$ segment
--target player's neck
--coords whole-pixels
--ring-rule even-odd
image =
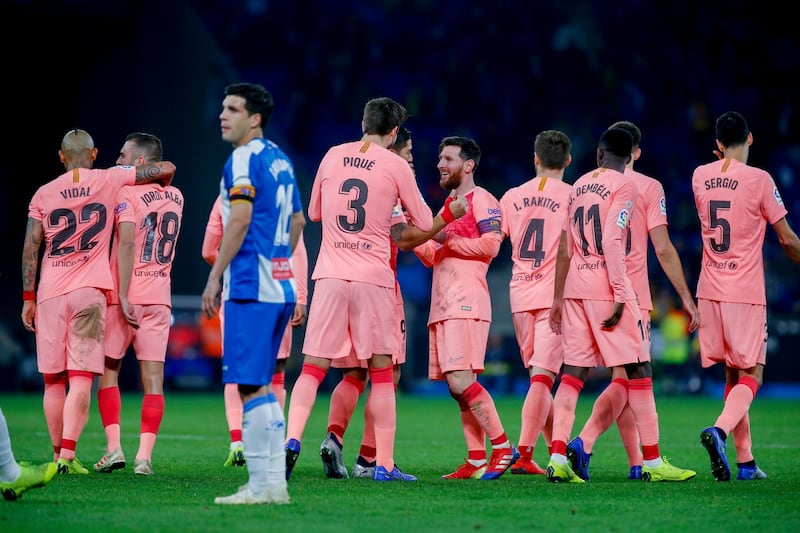
[[[368,134],[364,134],[361,140],[364,142],[370,142],[378,145],[388,149],[391,145],[393,139],[391,135]]]

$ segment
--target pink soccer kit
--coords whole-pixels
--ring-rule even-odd
[[[480,327],[481,335],[473,336],[474,340],[469,346],[462,346],[464,339],[460,339],[459,345],[451,348],[453,353],[460,352],[457,357],[449,357],[437,352],[448,348],[436,344],[436,328],[441,327],[441,322],[451,319],[466,319],[490,323],[492,318],[491,302],[487,280],[487,274],[490,263],[497,253],[502,236],[501,229],[501,213],[499,201],[483,187],[476,187],[465,195],[469,207],[466,215],[450,223],[443,231],[448,235],[443,245],[430,240],[415,248],[415,254],[428,266],[433,266],[430,313],[428,320],[431,351],[429,365],[438,362],[441,372],[470,369],[482,372],[489,328]]]
[[[608,310],[606,317],[611,315],[613,302],[625,303],[625,309],[619,323],[612,330],[603,330],[595,314],[585,317],[591,321],[566,316],[576,310],[576,306],[564,306],[564,322],[571,324],[585,323],[585,328],[563,327],[565,364],[586,367],[587,355],[593,352],[602,359],[599,363],[609,366],[638,362],[643,355],[641,330],[642,325],[635,292],[626,271],[625,249],[629,219],[634,210],[637,194],[637,187],[630,178],[612,169],[600,168],[584,175],[575,182],[570,198],[568,217],[565,221],[571,258],[564,289],[564,299],[606,301]],[[596,339],[599,335],[620,341],[614,354],[599,354]],[[631,342],[638,336],[639,342]]]
[[[164,361],[170,325],[171,293],[171,270],[182,220],[184,197],[177,187],[154,183],[149,185],[123,187],[118,194],[115,212],[117,226],[124,223],[134,224],[134,260],[127,297],[140,321],[140,328],[136,330],[128,325],[119,306],[119,297],[115,290],[112,301],[107,313],[106,355],[121,359],[132,340],[138,360]],[[119,285],[118,259],[119,251],[118,241],[115,240],[111,256],[112,273],[117,289]]]
[[[398,344],[395,332],[395,274],[390,265],[391,246],[389,237],[394,207],[401,202],[412,224],[425,231],[430,230],[433,224],[431,211],[422,198],[412,171],[405,160],[381,146],[369,142],[357,141],[332,147],[321,162],[312,188],[308,211],[311,221],[322,221],[322,243],[312,277],[316,281],[315,296],[310,307],[303,352],[307,354],[335,358],[349,354],[348,339],[352,338],[352,346],[360,359],[368,358],[373,353],[395,353]],[[352,288],[340,289],[347,300],[321,297],[329,284],[319,282],[326,279],[336,279],[354,283]],[[360,344],[364,342],[376,346],[391,347],[390,352],[371,352]],[[376,316],[364,316],[362,307],[375,304]],[[374,288],[358,288],[360,282],[387,289],[378,295]],[[363,296],[371,298],[380,298],[380,302],[364,302],[353,300]],[[356,315],[360,315],[366,320],[355,320]]]
[[[110,291],[114,287],[109,264],[109,252],[116,195],[120,188],[135,183],[136,172],[134,167],[115,167],[108,169],[93,169],[79,168],[68,171],[38,189],[29,204],[29,217],[42,222],[45,246],[37,294],[37,359],[40,372],[47,374],[70,370],[83,370],[101,374],[104,366],[102,336],[91,335],[91,331],[104,328],[105,298],[87,293],[82,289],[92,288],[102,292]],[[69,293],[81,290],[80,302],[73,298],[49,305],[48,300],[66,297]],[[97,308],[97,312],[87,314],[85,310]],[[85,323],[88,318],[92,323]]]
[[[736,160],[727,158],[697,167],[692,178],[692,185],[701,228],[703,250],[702,265],[697,288],[698,307],[703,315],[703,323],[698,331],[703,366],[707,367],[717,362],[727,362],[732,366],[746,368],[765,361],[766,341],[766,308],[765,279],[762,253],[766,224],[774,224],[787,215],[787,211],[773,179],[767,172]]]
[[[644,352],[646,360],[650,361],[650,314],[653,309],[652,299],[648,271],[648,251],[649,233],[652,229],[662,225],[667,226],[666,202],[663,187],[659,181],[626,167],[625,174],[633,179],[637,187],[638,193],[635,209],[629,224],[629,236],[628,253],[626,261],[628,274],[638,299],[645,334],[644,345]]]
[[[564,223],[571,186],[560,180],[543,177],[536,177],[517,187],[509,189],[500,200],[503,233],[508,236],[511,244],[512,274],[509,286],[510,303],[517,339],[525,366],[537,366],[557,373],[563,361],[560,336],[554,334],[548,324],[549,310],[553,301],[555,270],[559,241]]]

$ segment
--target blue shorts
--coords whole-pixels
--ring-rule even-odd
[[[294,310],[295,303],[266,303],[254,301],[245,301],[227,300],[224,305],[225,314],[223,339],[222,378],[223,383],[232,383],[259,386],[270,384],[276,364],[278,350],[286,327]]]

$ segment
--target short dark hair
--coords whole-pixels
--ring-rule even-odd
[[[620,128],[611,128],[603,132],[597,145],[607,152],[623,158],[630,157],[633,149],[633,140],[629,132]]]
[[[610,126],[609,129],[622,129],[626,131],[631,135],[634,147],[639,147],[641,143],[642,136],[641,131],[638,126],[633,123],[629,121],[618,121]]]
[[[716,121],[715,126],[716,139],[726,148],[742,144],[746,142],[750,132],[747,121],[740,113],[733,111],[728,111],[720,116]]]
[[[480,162],[481,154],[481,150],[478,144],[473,139],[460,136],[448,136],[441,140],[439,147],[439,153],[441,153],[442,149],[447,146],[456,146],[460,147],[460,151],[459,156],[464,160],[473,160],[476,169]]]
[[[128,135],[125,140],[126,142],[133,141],[136,146],[143,154],[144,159],[148,162],[158,162],[162,161],[163,155],[163,149],[161,140],[154,135],[148,133],[136,132]]]
[[[392,150],[399,151],[405,147],[407,143],[411,138],[411,131],[403,126],[399,126],[396,138],[394,144],[389,148]]]
[[[534,152],[538,156],[542,166],[549,169],[562,169],[566,167],[572,145],[571,141],[565,133],[557,130],[546,130],[539,133],[536,137],[534,143]]]
[[[274,107],[274,101],[270,92],[265,89],[263,85],[245,82],[231,84],[225,87],[225,96],[241,96],[245,101],[245,108],[251,116],[257,113],[261,115],[261,125],[262,129],[266,127],[271,117]]]
[[[402,105],[390,98],[386,97],[380,97],[369,100],[366,104],[363,113],[363,134],[387,136],[395,127],[403,125],[408,117],[407,110]]]

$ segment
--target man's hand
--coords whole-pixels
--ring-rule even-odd
[[[601,323],[603,329],[613,329],[617,325],[620,320],[624,310],[625,303],[618,302],[614,302],[613,312],[612,315]]]
[[[139,329],[139,325],[138,320],[135,315],[133,305],[128,300],[126,296],[120,295],[120,303],[121,309],[125,318],[129,325],[135,329]]]
[[[290,320],[291,326],[295,328],[301,326],[305,323],[307,315],[306,304],[296,303],[293,315]]]
[[[219,279],[214,276],[209,276],[207,283],[202,295],[202,310],[208,318],[213,318],[217,313],[220,303],[220,284]]]
[[[24,325],[25,329],[31,332],[36,332],[35,325],[36,302],[32,300],[27,300],[23,302],[23,307],[21,315],[22,321]]]
[[[550,309],[549,316],[549,324],[551,329],[555,334],[560,335],[562,334],[562,319],[563,301],[554,301]]]
[[[445,203],[445,208],[449,208],[454,218],[456,219],[460,218],[465,215],[468,211],[468,204],[465,197],[459,197],[448,197]]]

